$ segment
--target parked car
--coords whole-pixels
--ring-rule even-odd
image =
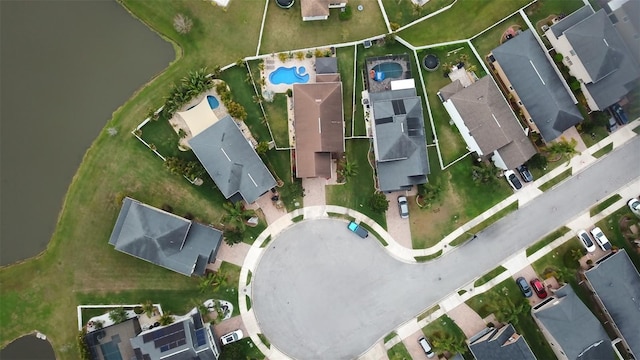
[[[400,217],[404,219],[408,218],[409,216],[409,211],[408,202],[406,196],[399,196],[397,199],[399,209]]]
[[[509,183],[513,189],[518,190],[522,188],[522,184],[515,174],[512,170],[509,170],[505,171],[504,175]]]
[[[518,172],[522,178],[525,182],[529,182],[533,181],[533,176],[526,165],[525,166],[524,164],[517,168],[517,170]]]
[[[424,336],[418,339],[418,342],[428,358],[433,358],[435,355],[431,346]]]
[[[611,111],[618,122],[622,125],[626,124],[628,123],[628,119],[623,109],[620,105],[616,103],[610,107]]]
[[[591,233],[596,242],[603,251],[608,251],[612,249],[611,243],[609,241],[605,235],[601,230],[599,227],[595,227],[595,228],[591,230]]]
[[[222,345],[226,345],[237,341],[243,338],[243,334],[242,330],[239,329],[232,332],[226,334],[221,337],[221,341]]]
[[[615,117],[610,117],[612,118],[609,118],[607,126],[607,131],[611,133],[617,130],[618,126]]]
[[[540,299],[543,299],[547,297],[547,293],[545,288],[542,282],[537,278],[536,278],[530,281],[530,283],[533,290]]]
[[[523,295],[527,298],[531,297],[533,294],[531,288],[524,277],[520,277],[516,279],[516,282],[521,291]]]
[[[577,234],[578,239],[579,239],[585,248],[589,253],[594,252],[596,249],[595,245],[589,234],[584,230],[580,230]]]
[[[637,198],[633,198],[629,200],[627,204],[631,211],[638,217],[640,217],[640,200],[636,199]]]
[[[356,234],[362,238],[367,238],[369,234],[368,231],[356,223],[352,221],[348,224],[348,229]]]

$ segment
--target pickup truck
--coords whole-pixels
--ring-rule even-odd
[[[367,238],[369,234],[367,230],[356,223],[352,221],[348,224],[348,229],[356,234],[362,238]]]

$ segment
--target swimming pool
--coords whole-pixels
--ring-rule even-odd
[[[279,67],[269,75],[269,81],[274,85],[283,84],[306,83],[309,81],[309,74],[305,74],[306,70],[305,67]]]
[[[215,109],[219,107],[219,103],[218,99],[214,96],[210,95],[207,95],[207,100],[209,104],[211,109]]]
[[[402,77],[403,73],[403,68],[399,63],[395,62],[384,62],[373,67],[373,69],[376,73],[380,72],[384,73],[384,78],[398,78]]]

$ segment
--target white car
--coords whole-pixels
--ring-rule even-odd
[[[612,249],[611,243],[609,241],[605,235],[601,230],[599,227],[595,227],[595,228],[591,230],[591,233],[596,242],[603,251],[608,251]]]
[[[400,217],[406,220],[409,216],[409,210],[407,198],[404,196],[399,196],[397,199],[399,209]]]
[[[522,188],[522,184],[518,178],[515,174],[515,172],[511,170],[504,171],[504,175],[510,185],[514,190],[518,190]]]
[[[577,234],[578,239],[579,239],[588,252],[591,253],[595,251],[596,247],[594,243],[588,233],[584,230],[580,230]]]
[[[638,217],[640,217],[640,200],[636,199],[637,198],[633,198],[629,200],[627,204],[631,211]]]
[[[239,340],[243,338],[243,334],[242,330],[239,329],[232,332],[226,334],[221,337],[221,341],[222,345],[226,345],[234,342]]]

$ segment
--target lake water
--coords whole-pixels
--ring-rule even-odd
[[[44,250],[53,232],[65,193],[85,152],[116,109],[126,101],[139,88],[164,69],[175,56],[172,46],[153,32],[114,1],[0,1],[0,78],[0,178],[1,182],[0,223],[0,265],[5,265],[34,256]],[[20,350],[28,351],[30,347],[28,342],[20,342]],[[8,358],[2,351],[0,358]],[[34,353],[29,358],[38,358]]]

